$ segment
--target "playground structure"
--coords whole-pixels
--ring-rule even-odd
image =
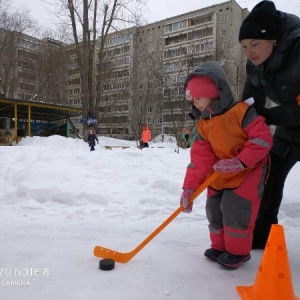
[[[22,100],[5,98],[0,100],[0,145],[11,145],[18,142],[22,137],[29,136],[47,136],[57,134],[69,137],[71,127],[76,134],[76,128],[70,118],[83,114],[81,108],[77,108],[65,105],[48,103],[34,100]]]

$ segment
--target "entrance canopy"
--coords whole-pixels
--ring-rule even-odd
[[[74,117],[82,114],[82,109],[58,104],[54,104],[40,101],[31,100],[25,101],[27,100],[5,99],[0,99],[0,119],[5,117],[10,118],[30,120],[39,120],[51,122],[63,119]]]
[[[0,119],[7,118],[14,119],[14,140],[17,140],[17,134],[18,130],[17,125],[20,120],[27,122],[28,126],[28,134],[30,137],[31,129],[31,125],[32,121],[47,122],[53,122],[65,119],[68,119],[80,115],[82,115],[82,109],[64,105],[58,104],[49,103],[40,101],[32,100],[21,100],[5,98],[0,98]],[[30,120],[30,122],[27,121]]]

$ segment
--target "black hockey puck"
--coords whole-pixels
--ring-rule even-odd
[[[102,270],[106,271],[113,270],[115,266],[115,261],[112,259],[101,259],[99,262],[99,269]]]

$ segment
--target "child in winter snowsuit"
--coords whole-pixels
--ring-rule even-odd
[[[91,127],[89,130],[89,132],[87,140],[90,147],[90,151],[94,151],[96,149],[94,148],[96,143],[96,141],[95,143],[96,140],[99,145],[99,141],[97,137],[94,132],[94,129]]]
[[[142,138],[141,136],[142,145],[143,149],[145,147],[149,147],[149,144],[148,143],[151,139],[151,132],[147,125],[145,124],[143,125]]]
[[[254,227],[264,187],[265,180],[268,168],[268,153],[272,145],[272,136],[268,127],[265,123],[265,119],[257,114],[254,108],[243,102],[235,102],[223,69],[216,62],[208,61],[195,68],[185,81],[185,86],[187,99],[192,102],[201,113],[201,117],[197,125],[197,135],[191,150],[191,161],[187,168],[183,186],[183,191],[180,202],[186,212],[191,212],[193,202],[189,204],[189,199],[193,193],[206,179],[214,170],[220,174],[207,189],[206,213],[209,224],[211,247],[205,251],[204,255],[209,258],[230,269],[234,269],[251,258],[250,254]]]

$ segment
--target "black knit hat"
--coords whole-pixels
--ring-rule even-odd
[[[282,24],[281,19],[277,10],[273,2],[271,1],[262,1],[256,5],[249,14],[244,20],[241,26],[239,34],[239,41],[246,39],[252,39],[275,40],[279,40],[282,34]]]

